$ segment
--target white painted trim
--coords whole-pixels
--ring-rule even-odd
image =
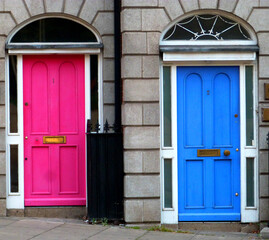
[[[210,60],[212,61],[200,61],[174,62],[170,63],[164,62],[161,66],[161,77],[160,86],[161,108],[160,115],[161,123],[161,155],[160,159],[161,163],[161,203],[163,207],[164,190],[163,189],[163,164],[162,162],[164,158],[168,158],[173,159],[173,179],[172,177],[173,185],[173,209],[170,210],[161,208],[161,223],[174,224],[178,224],[178,188],[177,155],[177,106],[176,108],[177,100],[177,89],[176,84],[177,80],[176,73],[176,66],[183,66],[240,66],[240,72],[239,81],[240,87],[240,152],[241,192],[241,222],[259,222],[259,211],[258,172],[258,139],[257,135],[258,131],[258,119],[257,112],[254,116],[254,123],[255,129],[254,136],[255,146],[250,147],[246,147],[246,131],[245,96],[245,65],[254,65],[254,82],[253,86],[254,98],[254,112],[258,108],[257,101],[258,96],[257,91],[257,68],[255,59],[246,64],[241,60],[239,52],[231,62]],[[172,132],[173,144],[172,148],[162,148],[163,136],[163,98],[162,89],[163,83],[162,66],[171,66],[172,74],[171,78],[172,98]],[[255,208],[246,207],[246,157],[251,157],[255,158],[255,180],[254,178],[255,186]],[[222,56],[221,52],[218,56]],[[221,57],[217,58],[221,60]]]
[[[198,61],[247,61],[254,61],[256,58],[256,53],[254,52],[246,52],[242,53],[238,52],[233,52],[221,53],[210,52],[206,53],[163,53],[163,61],[166,62],[182,62],[191,61],[189,62]]]
[[[87,48],[83,48],[81,49],[37,49],[39,50],[33,49],[10,49],[8,50],[8,54],[13,55],[21,54],[25,55],[29,54],[33,55],[50,54],[98,54],[102,51],[98,48],[91,48],[93,49]]]
[[[103,111],[104,113],[103,96],[103,55],[101,52],[98,56],[98,95],[99,99],[98,100],[99,116],[98,115],[100,127],[100,131],[103,132],[104,121],[103,116],[104,118]]]

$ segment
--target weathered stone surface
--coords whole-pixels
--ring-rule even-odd
[[[269,179],[268,175],[260,175],[260,182],[259,180],[260,186],[260,197],[269,197],[269,192],[268,177]]]
[[[154,150],[156,151],[144,151],[142,152],[143,166],[143,173],[159,173],[160,171],[160,154],[159,150]]]
[[[152,200],[144,200],[143,211],[143,221],[146,222],[150,222],[154,221],[155,222],[159,222],[161,220],[160,217],[161,210],[160,201],[159,199],[156,199]]]
[[[260,151],[259,154],[259,163],[260,173],[268,173],[268,151]]]
[[[125,217],[124,218],[126,222],[142,222],[143,220],[143,200],[126,200],[124,203],[124,213]]]
[[[129,104],[127,103],[122,105],[122,121],[123,125],[142,125],[142,104]]]
[[[193,10],[197,10],[199,9],[198,4],[198,0],[180,0],[183,7],[186,12],[192,11]]]
[[[219,9],[224,10],[230,12],[232,12],[234,9],[237,2],[237,0],[228,0],[230,1],[224,0],[219,0]]]
[[[3,106],[0,106],[0,127],[5,127],[5,106],[1,105]]]
[[[110,123],[114,123],[115,119],[115,110],[114,105],[104,105],[104,110],[103,117],[104,123],[106,120]]]
[[[269,37],[269,33],[258,33],[258,41],[260,49],[259,53],[262,54],[269,54],[269,46],[268,41]]]
[[[96,17],[93,23],[93,26],[98,30],[101,35],[108,34],[114,34],[114,14],[111,12],[99,12]]]
[[[131,33],[127,32],[129,33],[123,33],[122,38],[122,53],[125,54],[144,54],[147,52],[147,48],[146,33],[142,33],[134,32],[136,33]]]
[[[121,26],[122,32],[127,31],[137,31],[142,30],[142,10],[140,9],[124,9],[121,13]]]
[[[123,0],[122,3],[122,7],[135,7],[133,6],[140,7],[144,7],[157,6],[158,0],[146,0],[148,1],[142,0]]]
[[[13,15],[17,22],[18,23],[20,23],[25,20],[29,18],[30,17],[28,12],[22,0],[3,0],[0,2],[4,1],[4,11],[11,11]],[[2,46],[1,47],[2,49]]]
[[[146,78],[158,78],[159,76],[159,64],[160,58],[159,60],[159,55],[155,56],[145,56],[142,58],[143,64],[143,77]]]
[[[6,175],[0,175],[0,198],[6,198]]]
[[[65,0],[64,12],[72,15],[77,16],[80,9],[82,5],[83,1],[84,0],[75,0],[77,1],[71,0]]]
[[[109,104],[114,103],[114,99],[115,101],[114,96],[115,96],[114,91],[114,83],[111,82],[107,83],[109,82],[105,82],[103,86],[104,96],[104,104]]]
[[[1,58],[5,57],[5,45],[6,37],[2,36],[0,36],[0,57],[3,57]]]
[[[269,77],[268,64],[269,66],[269,56],[260,56],[259,59],[259,76],[260,78],[264,78]]]
[[[0,22],[5,24],[2,24],[1,26],[1,30],[0,30],[1,32],[0,33],[3,34],[8,35],[9,33],[16,25],[10,14],[11,13],[1,13],[0,16]]]
[[[5,129],[1,128],[3,129],[0,129],[0,140],[1,138],[0,145],[0,151],[5,151],[6,149],[6,144],[5,146],[6,142]]]
[[[160,195],[160,177],[158,176],[135,175],[133,175],[127,176],[124,177],[124,196],[127,197],[159,197]]]
[[[0,59],[0,81],[4,81],[5,79],[5,60],[4,59]]]
[[[201,1],[200,2],[200,8],[203,9],[216,9],[217,7],[218,0],[203,0]]]
[[[161,33],[157,32],[148,32],[147,35],[147,53],[150,54],[159,54],[159,42]]]
[[[90,23],[92,23],[92,21],[95,17],[98,11],[103,10],[105,6],[104,5],[104,0],[97,0],[99,1],[93,0],[86,0],[86,1],[80,13],[80,17]]]
[[[269,0],[260,0],[260,6],[263,7],[268,7],[269,5]]]
[[[155,148],[156,149],[160,147],[160,136],[159,127],[125,127],[124,130],[124,148],[127,149],[151,149]]]
[[[52,0],[45,0],[44,2],[45,4],[46,12],[61,12],[63,11],[63,7],[64,1],[62,0],[56,0],[58,1]]]
[[[267,80],[259,80],[259,95],[258,93],[259,97],[259,102],[269,102],[269,100],[265,100],[265,95],[264,97],[265,93],[264,95],[265,91],[264,85],[265,83],[269,84],[269,79]]]
[[[6,154],[4,152],[0,152],[0,174],[4,174],[5,176],[6,172]]]
[[[260,221],[268,221],[269,219],[269,199],[265,198],[261,198],[263,199],[260,199]]]
[[[178,0],[159,0],[159,6],[161,7],[165,7],[165,8],[168,13],[171,20],[173,20],[178,17],[184,13],[180,5]]]
[[[125,80],[124,83],[124,101],[158,101],[159,99],[159,81],[157,80]]]
[[[115,76],[114,65],[114,59],[104,59],[103,63],[104,69],[103,68],[104,73],[103,78],[104,76],[104,81],[114,81]]]
[[[107,58],[113,58],[114,56],[114,36],[105,36],[103,37],[104,51],[104,57]]]
[[[124,56],[122,59],[122,78],[138,78],[142,77],[142,57],[140,56]]]
[[[165,27],[170,21],[168,17],[163,9],[142,9],[142,30],[145,31],[158,31],[162,32],[163,31]],[[156,17],[157,16],[159,17]]]
[[[43,14],[45,12],[43,0],[25,0],[26,3],[31,15],[34,16],[34,15]]]
[[[265,103],[261,103],[259,106],[259,119],[258,117],[259,121],[259,125],[261,126],[261,125],[265,126],[269,126],[269,122],[267,122],[263,121],[263,115],[262,117],[263,113],[263,108],[267,108],[268,110],[269,106],[269,103],[267,102]]]
[[[266,227],[262,229],[260,233],[260,235],[262,238],[263,239],[269,239],[269,228],[267,227]]]
[[[6,199],[0,199],[0,216],[6,216]]]
[[[250,16],[248,21],[250,25],[254,28],[256,32],[261,31],[269,31],[269,24],[267,24],[269,21],[269,9],[267,8],[263,8],[261,9],[253,9],[253,10]]]
[[[124,154],[124,172],[127,173],[142,173],[143,168],[142,153],[141,151],[125,151]]]
[[[247,19],[249,16],[250,12],[251,12],[253,7],[255,7],[259,5],[259,0],[239,0],[235,9],[234,14],[235,14],[240,17],[244,19]]]
[[[265,139],[267,139],[267,135],[269,131],[269,127],[259,127],[259,147],[260,149],[264,149],[267,150],[268,148],[267,140]]]
[[[105,8],[103,9],[108,10],[114,10],[114,1],[109,0],[105,0]]]
[[[153,103],[151,104],[143,104],[143,125],[160,125],[160,113],[159,104]]]
[[[5,83],[4,82],[0,82],[0,103],[1,105],[5,104]]]

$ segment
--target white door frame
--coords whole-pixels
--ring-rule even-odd
[[[160,161],[161,177],[161,223],[166,224],[178,224],[178,184],[177,135],[177,76],[176,71],[177,66],[239,66],[240,70],[240,75],[239,79],[240,85],[240,143],[241,147],[240,156],[240,169],[241,191],[241,222],[259,222],[259,207],[258,176],[258,113],[257,72],[256,54],[252,52],[244,53],[213,53],[209,54],[205,53],[164,53],[160,71],[161,75],[160,87],[161,105],[160,117],[161,121],[161,155]],[[162,66],[171,66],[171,97],[172,143],[172,147],[164,147],[163,140],[163,81]],[[245,82],[245,66],[252,65],[254,70],[253,83],[253,98],[254,110],[254,146],[250,147],[246,146],[246,127]],[[254,197],[255,207],[246,207],[246,157],[254,158]],[[164,208],[164,172],[163,165],[164,159],[172,159],[172,208]]]
[[[91,119],[91,110],[90,101],[91,97],[90,92],[90,70],[90,55],[93,54],[98,55],[98,92],[99,122],[101,127],[100,131],[103,131],[103,82],[102,72],[103,66],[102,54],[100,49],[51,49],[47,50],[9,50],[8,55],[6,55],[6,74],[5,72],[6,85],[5,89],[6,95],[5,99],[6,105],[6,185],[7,209],[24,209],[24,157],[23,120],[24,119],[23,112],[23,55],[32,54],[30,55],[55,54],[80,54],[85,56],[85,126],[85,130],[87,130],[87,119]],[[9,115],[10,117],[9,104],[9,55],[17,55],[17,94],[18,128],[18,133],[11,133],[9,128],[10,124]],[[18,163],[19,193],[14,193],[10,192],[10,145],[18,145]]]

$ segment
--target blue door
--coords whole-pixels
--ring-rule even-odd
[[[240,140],[239,93],[239,67],[233,66],[212,66],[208,67],[177,67],[177,78],[178,144],[178,153],[179,221],[240,221],[240,152],[239,154]]]

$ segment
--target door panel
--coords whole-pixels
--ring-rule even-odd
[[[24,103],[24,130],[25,184],[25,206],[79,205],[85,205],[86,201],[85,178],[85,100],[84,55],[44,55],[40,56],[23,56]],[[54,143],[43,143],[43,136],[65,136],[67,142],[58,144]]]
[[[178,111],[178,153],[179,221],[240,221],[240,156],[239,151],[235,151],[240,147],[239,123],[240,125],[239,112],[239,67],[177,67],[177,89],[178,95],[177,99]],[[216,149],[220,150],[220,157],[217,153],[207,156],[199,156],[197,151],[203,149],[209,152]],[[231,155],[224,155],[224,150],[229,150]]]

